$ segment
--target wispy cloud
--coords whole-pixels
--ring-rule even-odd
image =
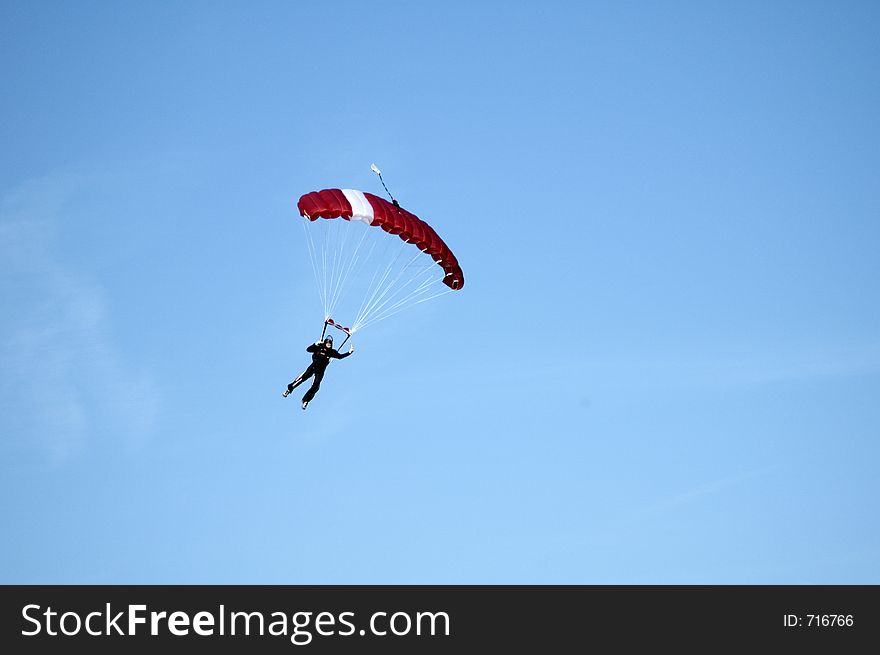
[[[4,310],[0,326],[0,356],[3,372],[0,395],[6,446],[39,447],[56,463],[63,462],[103,434],[113,433],[131,447],[143,442],[151,431],[158,412],[159,394],[150,376],[133,370],[113,344],[104,289],[100,282],[59,258],[57,234],[64,218],[69,197],[90,180],[67,176],[30,181],[0,198],[0,289]]]
[[[580,353],[577,360],[558,362],[548,361],[537,367],[544,375],[561,375],[576,369],[584,379],[594,384],[635,389],[656,388],[695,388],[704,389],[742,387],[767,384],[783,384],[825,379],[834,379],[880,374],[880,343],[831,343],[795,346],[772,343],[753,345],[750,351],[745,352],[743,343],[731,349],[719,346],[717,350],[691,351],[677,356],[673,353],[658,357],[655,353],[631,353],[609,354],[593,357],[587,352]]]
[[[780,465],[774,464],[741,472],[707,481],[658,500],[634,511],[629,517],[624,519],[625,522],[643,520],[648,517],[672,512],[684,507],[692,505],[728,490],[745,484],[754,479],[768,475],[778,470]]]
[[[614,388],[634,391],[649,389],[724,389],[769,384],[785,384],[817,380],[830,380],[869,375],[880,375],[880,342],[844,343],[831,342],[797,346],[775,343],[753,344],[748,352],[743,344],[676,353],[636,352],[604,353],[598,356],[590,348],[566,353],[564,358],[530,352],[528,347],[512,356],[510,352],[488,352],[462,366],[460,361],[448,370],[442,366],[418,372],[420,383],[440,385],[459,377],[477,377],[493,389],[521,388],[524,374],[531,380],[544,379],[571,389],[571,379],[576,378],[581,388]]]

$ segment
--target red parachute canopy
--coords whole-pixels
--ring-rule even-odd
[[[374,225],[393,235],[397,235],[405,242],[415,244],[419,249],[428,254],[441,266],[445,274],[442,282],[455,291],[463,287],[464,280],[463,273],[455,256],[438,234],[425,222],[413,214],[400,207],[372,194],[348,189],[326,189],[305,194],[299,199],[297,206],[301,215],[312,222],[320,218],[329,219],[341,217],[347,220],[360,220],[369,225]]]

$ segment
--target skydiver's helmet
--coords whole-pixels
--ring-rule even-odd
[[[325,347],[332,348],[333,344],[333,339],[331,335],[327,335],[325,339],[324,338],[324,343]]]

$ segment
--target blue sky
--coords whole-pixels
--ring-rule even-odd
[[[0,485],[0,583],[880,583],[879,477],[880,387],[880,10],[875,3],[401,3],[6,3],[0,9],[0,280]],[[304,192],[333,186],[383,192],[368,166],[376,161],[402,204],[432,223],[456,253],[466,274],[465,288],[363,331],[354,357],[331,365],[321,391],[306,413],[279,392],[308,363],[304,347],[318,336],[322,315],[294,202]]]

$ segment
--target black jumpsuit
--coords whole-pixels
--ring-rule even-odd
[[[336,359],[343,359],[352,353],[341,354],[333,348],[327,348],[323,342],[318,344],[312,344],[307,347],[306,351],[312,354],[312,362],[302,374],[288,385],[288,391],[292,391],[296,387],[304,381],[313,376],[315,377],[311,386],[303,397],[302,401],[307,403],[311,401],[319,389],[323,376],[331,358]]]

